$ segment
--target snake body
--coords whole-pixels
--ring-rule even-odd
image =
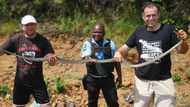
[[[90,62],[101,63],[105,63],[116,62],[116,58],[106,59],[102,60],[92,59],[94,58],[87,59],[71,60],[63,58],[58,57],[58,61],[62,64],[81,64]],[[122,62],[128,65],[129,67],[133,68],[137,68],[141,67],[154,63],[155,61],[160,59],[168,54],[174,49],[179,46],[182,42],[182,40],[180,41],[171,48],[159,56],[153,59],[142,63],[136,64],[131,64],[126,61]],[[8,51],[3,49],[0,49],[7,53],[15,56],[21,58],[32,61],[37,62],[42,62],[47,60],[47,58],[46,57],[40,58],[32,58],[19,55]]]

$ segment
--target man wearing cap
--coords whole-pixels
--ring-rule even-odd
[[[50,99],[47,90],[46,83],[45,85],[42,69],[43,71],[42,62],[35,62],[23,58],[17,57],[17,61],[16,74],[14,83],[13,96],[13,103],[14,103],[16,107],[25,107],[29,100],[29,96],[31,95],[35,98],[36,102],[40,104],[41,106],[42,107],[49,107],[49,103]],[[36,32],[37,26],[37,22],[35,18],[31,15],[26,15],[22,18],[21,22],[22,26],[22,32],[18,33],[15,34],[8,39],[1,47],[1,49],[11,52],[21,56],[33,58],[45,57],[50,65],[54,65],[56,63],[57,59],[54,53],[54,51],[49,41],[44,37],[38,33]],[[2,50],[0,51],[3,52]]]
[[[98,97],[101,89],[104,96],[108,107],[119,107],[117,93],[116,86],[114,80],[114,75],[111,73],[115,70],[114,69],[115,66],[116,70],[118,76],[117,81],[118,79],[118,85],[121,85],[122,82],[121,67],[120,63],[112,63],[114,62],[108,63],[99,63],[89,62],[91,63],[86,63],[87,73],[87,75],[83,79],[83,83],[88,92],[88,107],[97,107],[98,101]],[[112,58],[114,54],[116,49],[115,45],[113,41],[109,39],[104,39],[105,30],[104,29],[104,25],[102,24],[99,24],[95,25],[92,31],[92,38],[84,42],[84,43],[81,50],[82,58],[90,58],[88,57],[94,58],[99,60],[108,59]]]

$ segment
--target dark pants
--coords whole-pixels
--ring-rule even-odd
[[[104,97],[106,101],[108,107],[119,107],[117,93],[116,87],[114,82],[114,78],[113,77],[103,78],[99,79],[91,77],[92,76],[87,76],[87,81],[86,79],[87,84],[88,98],[88,107],[97,107],[99,94],[100,92],[100,90],[102,90]]]

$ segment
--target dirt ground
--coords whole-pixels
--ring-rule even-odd
[[[48,89],[50,93],[51,99],[51,103],[52,107],[63,107],[63,106],[67,101],[72,99],[75,103],[77,107],[87,107],[87,92],[83,90],[83,87],[82,87],[80,78],[86,73],[85,66],[86,65],[80,64],[66,64],[64,65],[58,64],[55,66],[49,66],[45,61],[44,66],[44,71],[45,79],[48,83]],[[172,74],[177,74],[182,78],[180,82],[176,82],[177,102],[177,107],[190,107],[190,71],[190,50],[187,54],[183,55],[178,55],[174,50],[172,53],[172,64],[173,62],[172,70]],[[75,59],[79,59],[80,57],[80,48],[85,39],[85,38],[81,37],[77,37],[65,35],[61,35],[57,36],[48,36],[52,43],[57,55],[62,57]],[[0,97],[0,107],[11,107],[12,105],[12,91],[15,73],[15,66],[16,60],[14,56],[9,55],[4,55],[0,56],[0,85],[5,84],[7,84],[10,89],[9,94],[5,97]],[[122,87],[118,89],[119,102],[121,107],[132,107],[132,105],[124,101],[124,96],[132,92],[133,88],[133,79],[134,71],[126,65],[122,65],[123,82],[123,86]],[[64,92],[60,94],[56,94],[54,90],[53,90],[55,86],[54,81],[56,77],[60,77],[62,82],[63,83],[65,87],[65,91]],[[106,105],[102,94],[100,94],[99,103],[99,107],[106,107]],[[4,38],[0,38],[0,42],[2,43],[6,39]],[[132,58],[135,55],[131,55]]]

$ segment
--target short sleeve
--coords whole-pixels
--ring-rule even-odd
[[[55,53],[53,48],[50,42],[45,38],[44,41],[45,42],[44,47],[44,54],[46,55],[50,53]]]
[[[112,55],[113,57],[116,51],[116,45],[115,44],[111,39],[110,44]]]
[[[12,52],[16,52],[16,43],[15,45],[16,38],[14,36],[10,38],[5,42],[1,45],[1,48],[7,51]]]
[[[81,56],[82,58],[85,57],[91,56],[92,52],[91,47],[91,45],[89,41],[85,41],[83,45],[82,44],[81,52]]]
[[[125,43],[128,47],[132,48],[136,46],[136,30],[128,39]]]
[[[171,40],[171,46],[174,46],[178,41],[179,43],[180,39],[176,37],[178,36],[176,35],[175,30],[175,26],[170,26]]]

